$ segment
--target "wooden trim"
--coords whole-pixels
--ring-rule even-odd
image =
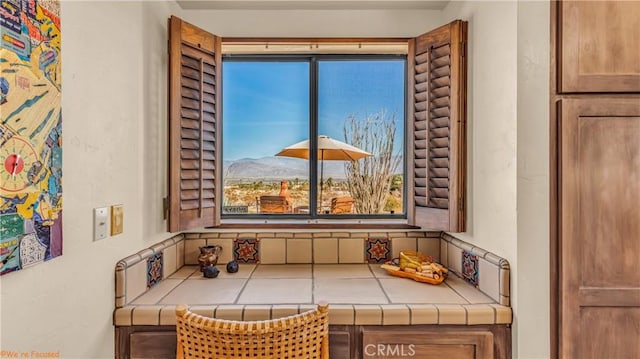
[[[221,60],[220,41],[218,37],[183,21],[179,17],[171,16],[169,24],[169,81],[168,96],[169,108],[168,117],[169,140],[167,146],[169,150],[169,211],[168,224],[169,232],[176,232],[220,223],[220,198],[219,173],[221,164],[220,132],[217,127],[220,123],[220,88]],[[183,208],[182,189],[183,174],[182,157],[183,96],[182,91],[182,58],[185,54],[191,57],[195,62],[199,62],[199,93],[200,109],[194,109],[193,121],[199,121],[199,149],[192,148],[198,153],[197,163],[198,169],[190,180],[198,181],[198,189],[188,189],[198,193],[187,199],[194,202]],[[215,76],[213,87],[215,100],[212,118],[205,122],[213,121],[214,141],[214,170],[206,169],[208,176],[214,175],[214,189],[213,198],[204,199],[204,153],[210,150],[203,148],[205,115],[204,102],[204,69],[205,63],[214,67],[216,73],[207,76]],[[198,71],[195,64],[193,70]]]
[[[216,91],[215,98],[216,116],[215,139],[216,143],[215,158],[216,174],[214,180],[215,189],[214,196],[214,224],[221,224],[222,202],[223,194],[222,169],[223,165],[222,150],[222,136],[223,126],[222,111],[222,56],[221,45],[222,41],[220,37],[215,37],[215,47],[217,50],[215,54],[215,61],[216,65],[215,70],[215,75]]]
[[[222,37],[222,44],[229,43],[266,43],[264,42],[273,43],[389,43],[398,42],[396,43],[407,42],[413,39],[409,38],[345,38],[337,37],[339,38],[323,37],[318,38],[302,37],[299,38],[293,37]]]
[[[434,48],[448,44],[450,49],[449,98],[448,103],[450,111],[447,116],[449,121],[448,134],[449,147],[448,152],[448,182],[446,208],[432,200],[431,182],[431,169],[435,166],[432,160],[430,123],[432,114],[431,84],[432,78],[432,69],[427,71],[427,97],[426,102],[427,140],[426,173],[425,177],[426,203],[418,204],[414,200],[411,205],[415,207],[411,212],[413,219],[410,223],[415,224],[427,229],[442,230],[450,232],[465,232],[466,173],[466,93],[466,65],[467,22],[456,20],[429,32],[416,37],[413,49],[413,56],[419,54],[428,56],[428,69],[432,67],[430,63]],[[408,160],[416,160],[414,145]],[[408,80],[413,86],[415,82],[415,74],[411,73]],[[416,99],[412,95],[410,107],[416,106]],[[415,118],[411,117],[409,127],[414,126]],[[410,144],[415,140],[412,137]]]
[[[420,227],[406,224],[362,224],[320,223],[315,223],[311,224],[305,223],[296,224],[292,223],[249,223],[224,223],[218,226],[212,227],[206,227],[209,229],[235,229],[239,228],[266,229],[335,229],[373,229],[377,230],[382,229],[388,229],[409,230],[420,229]]]
[[[168,228],[169,232],[180,232],[180,173],[172,168],[171,164],[176,164],[180,162],[180,150],[175,150],[175,144],[180,144],[180,122],[171,120],[180,117],[180,107],[181,93],[176,89],[180,89],[180,65],[181,53],[175,49],[180,49],[181,43],[181,20],[173,15],[169,21],[169,66],[169,86],[168,90],[169,106],[168,118],[169,140],[167,146],[169,150],[169,164],[168,168],[169,174],[168,188],[169,196],[169,209]]]
[[[204,181],[203,176],[204,168],[203,170],[204,162],[204,149],[202,144],[204,140],[204,106],[204,102],[203,98],[204,92],[203,85],[204,87],[204,62],[202,57],[199,60],[200,74],[199,89],[199,96],[201,103],[199,114],[200,120],[199,139],[200,143],[199,150],[199,196],[198,200],[199,204],[199,216],[202,217],[203,215],[203,202],[202,198],[203,194],[203,189]],[[220,92],[219,91],[216,85],[216,93]],[[216,114],[216,118],[217,116],[220,114]]]
[[[407,79],[406,84],[407,88],[406,99],[407,103],[406,108],[406,132],[405,145],[406,151],[405,156],[405,163],[407,168],[405,170],[406,176],[405,180],[406,188],[406,208],[408,223],[415,226],[416,220],[416,215],[414,198],[414,147],[413,143],[414,139],[414,116],[415,112],[414,103],[415,88],[414,84],[415,60],[415,39],[410,39],[408,43],[407,65],[406,72]]]
[[[550,207],[549,250],[550,256],[549,261],[550,269],[549,273],[550,291],[550,359],[558,359],[559,349],[559,292],[558,249],[558,167],[558,113],[562,113],[558,107],[562,104],[557,100],[557,79],[558,75],[557,66],[557,41],[558,1],[550,1],[550,70],[549,87],[550,93],[550,106],[549,129],[550,133],[549,142],[549,185]]]

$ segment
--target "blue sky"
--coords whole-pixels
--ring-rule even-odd
[[[250,62],[226,61],[223,66],[223,154],[225,160],[235,160],[243,158],[257,158],[274,155],[284,147],[309,138],[309,62]],[[404,60],[347,61],[319,61],[319,86],[318,121],[319,133],[343,141],[343,122],[351,113],[361,118],[369,114],[375,114],[384,109],[388,115],[395,114],[397,123],[396,144],[400,144],[403,131],[404,107]]]

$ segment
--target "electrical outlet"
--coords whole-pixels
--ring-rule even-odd
[[[94,208],[94,241],[100,240],[106,238],[109,232],[109,207],[102,207],[100,208]]]
[[[123,210],[123,205],[121,204],[119,205],[115,205],[111,206],[111,234],[112,236],[123,233],[123,219],[124,215]]]

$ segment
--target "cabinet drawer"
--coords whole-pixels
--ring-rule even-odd
[[[494,359],[493,344],[493,334],[489,331],[468,331],[442,330],[410,331],[399,331],[369,330],[365,328],[362,335],[362,350],[363,358],[371,359],[378,358],[404,358],[409,357],[418,359],[440,357],[451,359]]]

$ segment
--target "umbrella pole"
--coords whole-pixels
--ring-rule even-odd
[[[323,161],[324,153],[324,149],[322,149],[321,152],[321,169],[320,188],[320,200],[319,207],[320,213],[322,213],[322,209],[323,189],[323,165],[324,165]]]

